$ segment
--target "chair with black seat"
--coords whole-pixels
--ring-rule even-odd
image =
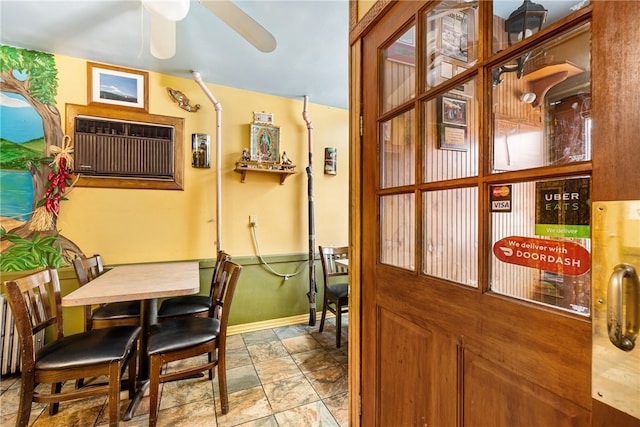
[[[128,325],[140,325],[140,301],[126,301],[124,302],[113,302],[99,305],[95,310],[90,306],[84,306],[85,330],[97,329],[106,327]],[[104,268],[101,256],[96,254],[88,258],[77,258],[73,260],[74,269],[80,286],[83,286],[92,280],[104,273]]]
[[[226,334],[231,304],[242,266],[228,260],[223,262],[214,282],[214,300],[210,317],[184,317],[155,324],[150,327],[147,351],[150,359],[149,414],[149,426],[154,427],[157,422],[159,406],[159,383],[180,379],[191,378],[196,374],[208,371],[210,380],[214,377],[213,369],[217,366],[222,414],[227,414],[229,409],[226,376]],[[196,357],[204,354],[208,354],[208,362],[176,370],[167,370],[162,374],[163,366],[170,362]]]
[[[4,282],[7,295],[13,314],[21,348],[21,383],[20,398],[16,426],[28,426],[33,401],[51,405],[49,411],[52,416],[58,412],[59,402],[67,401],[102,394],[108,394],[109,426],[117,426],[119,418],[120,383],[123,372],[128,366],[130,377],[135,378],[136,368],[136,342],[141,330],[140,326],[117,326],[100,329],[95,329],[64,337],[60,285],[57,270],[49,268],[14,280]],[[108,384],[90,385],[61,393],[62,382],[89,377],[103,376],[108,378]],[[53,330],[53,341],[47,343],[39,351],[35,350],[36,333],[51,326]],[[51,393],[36,392],[36,386],[41,383],[51,383]],[[131,399],[135,391],[135,382],[130,380],[128,390]]]
[[[319,246],[324,282],[324,291],[322,315],[319,328],[319,332],[323,332],[327,311],[333,312],[336,316],[336,344],[337,348],[341,348],[341,338],[342,314],[348,313],[348,295],[349,291],[348,274],[348,270],[344,267],[337,265],[335,261],[342,258],[348,259],[348,247],[327,247]]]
[[[212,308],[212,303],[214,299],[214,284],[218,272],[224,261],[230,259],[230,255],[220,249],[217,255],[209,291],[209,295],[188,295],[168,298],[162,302],[158,311],[158,321],[163,322],[169,320],[187,316],[202,317],[208,317]]]

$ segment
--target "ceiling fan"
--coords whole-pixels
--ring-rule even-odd
[[[185,18],[189,12],[190,0],[141,0],[143,6],[150,14],[150,51],[153,56],[160,59],[167,59],[173,57],[176,51],[176,22]],[[273,51],[276,47],[276,40],[272,34],[237,6],[230,0],[197,0],[203,6],[217,16],[230,27],[260,51],[267,53]]]

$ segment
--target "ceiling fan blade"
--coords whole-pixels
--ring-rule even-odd
[[[150,14],[150,31],[149,35],[150,43],[150,53],[155,57],[159,59],[168,59],[174,56],[176,52],[176,22],[172,20],[168,20],[152,12]]]
[[[259,50],[266,53],[273,51],[277,44],[274,36],[262,26],[233,3],[229,0],[198,0],[201,4],[217,16],[230,27]]]
[[[147,10],[160,16],[168,20],[178,21],[184,19],[188,13],[190,5],[190,0],[141,0],[143,5]]]

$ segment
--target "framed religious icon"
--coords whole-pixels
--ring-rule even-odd
[[[250,155],[251,161],[264,162],[269,162],[278,163],[280,158],[279,145],[280,129],[276,126],[272,126],[256,124],[251,124],[251,150]]]

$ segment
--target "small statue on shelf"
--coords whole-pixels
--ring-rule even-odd
[[[250,156],[249,152],[247,148],[243,148],[241,160],[246,162],[250,161]]]
[[[284,165],[291,165],[292,163],[291,159],[287,156],[286,151],[283,151],[283,153],[281,157],[281,164]]]

